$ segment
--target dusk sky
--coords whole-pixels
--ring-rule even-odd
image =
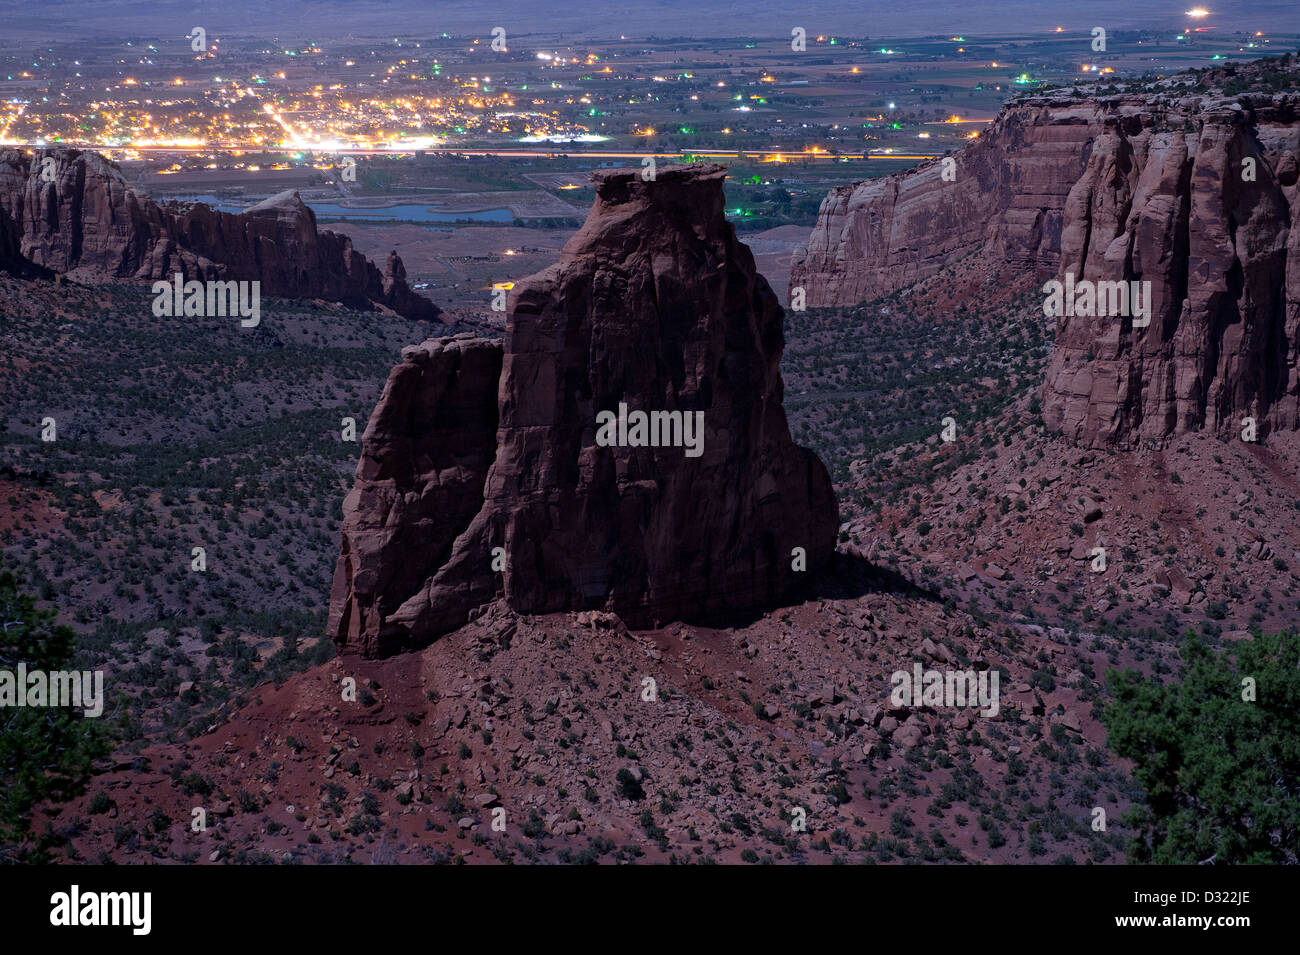
[[[977,3],[949,0],[912,4],[835,0],[810,6],[768,1],[699,4],[693,0],[650,2],[573,0],[416,2],[412,0],[309,0],[272,4],[250,0],[207,2],[108,0],[97,3],[0,1],[0,11],[10,35],[37,34],[56,26],[61,33],[167,30],[187,31],[195,23],[206,20],[214,28],[255,34],[270,31],[320,35],[354,32],[369,35],[396,28],[405,33],[480,30],[487,20],[524,32],[566,32],[575,36],[648,35],[671,36],[742,35],[764,31],[785,32],[793,25],[859,35],[902,36],[958,31],[979,35],[1011,31],[1049,31],[1057,26],[1086,32],[1098,24],[1109,29],[1152,28],[1189,22],[1185,11],[1200,7],[1211,13],[1196,23],[1216,31],[1300,30],[1300,4],[1284,0],[1221,0],[1201,4],[1179,0],[1134,3],[1130,0],[1096,0],[1087,4],[1038,0]]]

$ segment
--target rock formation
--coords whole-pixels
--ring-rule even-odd
[[[946,180],[939,160],[897,175],[834,190],[824,202],[808,247],[794,262],[790,286],[803,286],[812,306],[849,305],[895,291],[976,253],[997,279],[1030,272],[1039,280],[1150,282],[1151,323],[1115,315],[1061,315],[1044,393],[1043,415],[1048,427],[1088,446],[1125,447],[1200,428],[1236,436],[1245,417],[1255,417],[1261,439],[1269,428],[1300,428],[1300,207],[1296,184],[1300,137],[1300,93],[1249,92],[1228,96],[1213,87],[1231,77],[1247,88],[1271,70],[1295,77],[1295,68],[1285,59],[1205,76],[1176,76],[1147,92],[1095,99],[1064,94],[1013,101],[975,142],[954,156]]]
[[[0,266],[13,271],[43,269],[91,284],[114,279],[169,280],[178,272],[187,280],[260,281],[261,294],[289,298],[320,298],[365,308],[380,303],[412,319],[434,319],[439,312],[432,303],[408,289],[400,258],[391,254],[385,274],[354,248],[346,236],[318,229],[314,213],[294,191],[284,192],[237,214],[219,212],[202,203],[176,202],[156,203],[127,184],[117,166],[93,151],[41,150],[30,157],[20,150],[0,150]]]
[[[464,335],[405,348],[402,362],[393,369],[364,434],[355,484],[344,501],[344,533],[331,596],[330,632],[341,642],[373,647],[383,620],[445,564],[454,542],[482,507],[484,484],[495,453],[498,416],[497,394],[502,362],[501,342]]]
[[[633,627],[747,610],[770,603],[826,562],[836,546],[837,507],[827,472],[815,455],[792,444],[782,404],[783,310],[723,215],[723,167],[699,165],[661,171],[656,182],[642,182],[639,169],[595,174],[597,198],[585,225],[566,245],[558,263],[512,289],[499,385],[481,380],[492,345],[443,339],[409,351],[392,376],[366,431],[356,485],[345,504],[343,543],[331,601],[329,632],[340,645],[373,655],[422,644],[462,624],[483,604],[502,596],[520,613],[601,608],[619,613]],[[601,412],[617,413],[623,404],[630,424],[636,412],[702,413],[702,447],[697,457],[681,446],[626,446],[597,443]],[[460,428],[441,429],[447,401],[477,409]],[[496,423],[491,468],[484,468],[485,432]],[[497,399],[495,421],[483,409],[488,392]]]
[[[1066,196],[1086,167],[1089,144],[1100,126],[1103,107],[1097,103],[1024,100],[1009,105],[979,137],[953,156],[948,180],[941,160],[930,161],[906,172],[834,188],[824,200],[806,249],[795,254],[789,286],[805,288],[807,305],[817,307],[847,306],[881,296],[937,274],[942,268],[976,252],[1010,270],[1031,270],[1045,277],[1057,269]]]
[[[1232,102],[1191,102],[1178,111],[1107,123],[1097,137],[1086,170],[1067,198],[1059,272],[1092,282],[1149,282],[1150,316],[1093,315],[1060,318],[1044,391],[1043,414],[1047,426],[1089,446],[1130,446],[1205,427],[1225,437],[1238,437],[1251,417],[1261,440],[1270,428],[1300,428],[1300,210],[1294,169],[1300,146],[1300,95]]]

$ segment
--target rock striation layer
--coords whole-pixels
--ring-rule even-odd
[[[438,308],[409,289],[400,258],[391,253],[384,273],[354,248],[346,236],[318,229],[313,211],[292,191],[281,193],[238,214],[219,212],[202,203],[154,201],[128,185],[117,166],[96,153],[65,149],[38,150],[32,157],[19,150],[0,150],[0,266],[13,271],[45,270],[91,284],[115,279],[170,280],[179,272],[187,280],[258,281],[263,295],[291,298],[318,298],[366,308],[380,303],[411,319],[436,319]]]
[[[795,256],[790,287],[804,286],[810,306],[845,306],[884,295],[931,276],[966,256],[978,254],[994,279],[1030,273],[1039,279],[1150,284],[1151,322],[1117,314],[1062,315],[1042,396],[1046,426],[1090,447],[1129,447],[1204,427],[1227,437],[1241,433],[1244,417],[1255,418],[1261,439],[1271,428],[1300,428],[1300,202],[1296,187],[1300,137],[1300,94],[1293,92],[1222,93],[1226,81],[1248,90],[1265,79],[1295,86],[1296,68],[1287,59],[1172,79],[1145,93],[1093,99],[1064,94],[1013,101],[974,143],[952,157],[946,180],[940,160],[905,173],[834,190],[825,200],[807,250]]]
[[[422,644],[462,624],[486,602],[502,597],[518,612],[537,613],[599,608],[616,612],[632,626],[716,616],[768,605],[823,566],[834,550],[839,514],[827,471],[816,455],[792,443],[782,404],[783,309],[724,215],[722,166],[698,165],[660,171],[656,182],[643,182],[638,169],[595,174],[597,199],[583,228],[566,244],[558,263],[512,289],[496,407],[494,453],[483,480],[473,487],[483,461],[485,413],[450,434],[429,435],[427,421],[441,417],[441,387],[479,409],[483,400],[480,378],[463,374],[448,387],[437,380],[450,352],[488,353],[483,343],[428,342],[396,368],[366,431],[356,485],[345,507],[342,549],[331,602],[330,633],[340,645],[373,655]],[[691,457],[682,446],[632,446],[597,443],[600,414],[641,411],[702,415],[702,453]],[[447,536],[473,504],[478,509],[449,545]],[[432,504],[430,486],[455,502]],[[452,461],[457,465],[454,488],[443,476]],[[448,450],[450,443],[474,449],[459,456]]]

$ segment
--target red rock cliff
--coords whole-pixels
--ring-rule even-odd
[[[1235,99],[1189,98],[1108,122],[1098,132],[1085,171],[1068,195],[1059,271],[1087,281],[1150,281],[1150,319],[1109,315],[1061,317],[1044,390],[1043,413],[1046,424],[1085,445],[1126,447],[1204,427],[1228,438],[1240,435],[1244,417],[1255,418],[1261,440],[1271,428],[1300,428],[1300,241],[1300,204],[1296,184],[1296,156],[1300,149],[1300,94]]]
[[[1148,327],[1119,316],[1061,316],[1042,398],[1045,423],[1085,445],[1124,447],[1200,428],[1236,435],[1245,416],[1256,417],[1261,437],[1271,428],[1300,428],[1300,202],[1297,198],[1297,156],[1300,152],[1300,93],[1248,92],[1226,97],[1214,84],[1231,77],[1248,88],[1278,61],[1208,75],[1195,92],[1192,77],[1174,78],[1152,92],[1093,100],[1062,95],[1014,101],[975,142],[955,155],[948,182],[938,160],[905,173],[834,190],[825,200],[806,252],[796,256],[790,284],[805,287],[810,306],[849,305],[895,291],[974,253],[984,258],[994,278],[1031,272],[1039,279],[1150,282],[1152,313]],[[1295,78],[1295,67],[1282,60],[1281,79]]]
[[[937,159],[902,173],[834,188],[823,202],[807,248],[793,258],[790,287],[804,287],[810,307],[850,306],[883,295],[934,275],[944,267],[977,251],[1009,269],[1029,269],[1045,276],[1056,271],[1066,196],[1086,167],[1089,145],[1101,126],[1104,107],[1092,102],[1023,101],[1005,109],[979,138],[955,154],[948,182],[943,177],[943,163]]]
[[[115,279],[170,280],[178,271],[187,279],[261,281],[261,294],[290,298],[321,298],[363,307],[381,303],[412,319],[433,319],[439,312],[432,303],[408,289],[400,259],[391,255],[386,275],[354,248],[346,236],[318,229],[314,213],[294,191],[282,193],[238,214],[219,212],[202,203],[156,202],[127,185],[116,165],[96,153],[53,148],[29,156],[18,150],[0,150],[0,267],[34,266],[90,283]],[[52,180],[44,175],[46,157],[54,160]]]

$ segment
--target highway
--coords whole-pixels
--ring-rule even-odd
[[[273,154],[296,153],[325,156],[386,156],[424,154],[452,156],[519,158],[581,158],[631,160],[636,161],[652,156],[657,160],[680,160],[688,156],[703,159],[746,159],[755,161],[782,162],[805,160],[858,162],[871,160],[920,161],[936,158],[939,154],[887,153],[846,153],[838,155],[775,150],[720,150],[716,149],[686,150],[671,153],[536,149],[493,148],[489,149],[462,149],[450,148],[414,149],[369,147],[365,148],[316,149],[290,146],[254,147],[225,144],[212,144],[200,146],[139,146],[60,142],[51,144],[21,143],[2,143],[4,147],[22,149],[65,148],[114,152],[156,153],[160,154],[222,152],[241,154]]]

